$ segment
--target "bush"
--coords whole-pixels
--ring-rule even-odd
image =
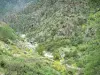
[[[60,61],[54,61],[53,63],[53,67],[58,71],[61,73],[58,75],[68,75],[67,70],[66,72],[66,67],[59,62]]]
[[[3,26],[1,27],[0,28],[0,40],[2,40],[6,42],[9,40],[15,40],[17,37],[14,31],[13,32],[13,28],[12,30],[9,26]]]
[[[42,54],[44,50],[45,51],[53,52],[54,55],[58,57],[60,55],[56,53],[57,51],[60,47],[64,47],[69,44],[70,44],[70,40],[66,39],[54,39],[56,40],[52,40],[41,43],[40,44],[37,48],[36,51],[38,51],[39,54]]]

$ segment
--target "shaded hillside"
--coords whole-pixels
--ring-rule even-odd
[[[1,0],[0,3],[0,20],[2,20],[2,17],[6,14],[11,13],[9,14],[19,12],[21,10],[28,4],[26,3],[32,2],[30,1],[36,2],[36,0]]]

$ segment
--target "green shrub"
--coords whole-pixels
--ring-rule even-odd
[[[54,61],[53,63],[53,67],[58,71],[61,73],[58,75],[68,75],[68,73],[67,73],[65,65],[63,65],[58,61]]]
[[[9,26],[3,26],[1,27],[0,28],[0,40],[2,40],[6,42],[9,40],[15,40],[17,37],[14,31],[13,32],[13,28],[12,30]]]
[[[62,47],[67,47],[65,46],[70,44],[70,40],[66,39],[54,39],[56,40],[52,40],[41,43],[40,44],[37,48],[36,51],[38,51],[39,54],[42,54],[44,50],[45,51],[53,52],[55,56],[57,55],[58,58],[59,53],[58,56],[56,53],[59,48]]]
[[[53,52],[54,60],[60,60],[61,57],[59,51],[56,50]]]
[[[39,45],[36,49],[37,52],[41,55],[42,55],[44,50],[45,50],[45,46],[43,44],[39,44]]]

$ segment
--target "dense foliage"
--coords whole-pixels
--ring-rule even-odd
[[[89,27],[90,29],[91,27],[92,31],[91,33],[94,34],[91,36],[95,36],[88,42],[89,45],[87,51],[89,52],[88,57],[87,63],[86,67],[85,72],[86,75],[95,75],[93,74],[98,75],[100,74],[100,54],[99,56],[100,52],[100,25],[99,27],[100,23],[100,11],[96,12],[95,14],[91,14],[90,16],[87,24]]]
[[[6,42],[9,40],[13,40],[17,39],[17,35],[15,34],[14,30],[7,25],[4,25],[4,26],[0,24],[1,25],[0,28],[0,40],[2,40]]]
[[[5,15],[5,17],[3,18],[3,22],[4,21],[10,25],[10,27],[4,23],[1,22],[0,27],[0,73],[4,73],[6,75],[99,75],[100,73],[100,0],[34,0],[37,2],[30,2],[33,0],[24,0],[20,2],[26,1],[23,3],[27,6],[24,8],[17,12],[12,14]],[[39,45],[34,49],[27,48],[25,45],[26,42],[34,46],[35,43]],[[20,34],[25,34],[26,37],[17,39],[17,35],[22,35]],[[11,0],[11,4],[16,4],[16,0]],[[5,1],[0,1],[6,5],[7,1],[8,0],[3,0]],[[8,43],[6,43],[10,41],[14,42],[12,43],[14,44]],[[16,41],[12,41],[14,40],[18,40]]]

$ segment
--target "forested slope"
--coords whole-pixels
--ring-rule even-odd
[[[34,52],[28,51],[26,49],[23,52],[23,48],[19,49],[20,53],[22,53],[20,57],[23,58],[22,64],[26,59],[22,56],[26,56],[28,59],[26,60],[31,60],[27,63],[27,62],[24,64],[31,69],[27,70],[26,71],[27,68],[24,70],[18,67],[18,68],[22,70],[22,74],[18,74],[21,75],[99,75],[100,73],[100,42],[100,1],[98,0],[38,0],[35,2],[30,2],[21,10],[15,13],[9,14],[4,16],[3,21],[9,24],[9,25],[17,34],[17,36],[13,40],[17,39],[15,46],[20,43],[18,40],[24,43],[27,41],[33,45],[36,43],[38,44]],[[8,40],[1,40],[5,42],[11,43],[12,37],[10,37],[6,36]],[[26,40],[19,37],[18,36],[22,34],[26,35],[27,40]],[[16,72],[20,73],[17,69],[13,71],[17,74]],[[44,65],[40,65],[40,64],[42,60],[43,64]],[[33,69],[36,65],[38,67],[34,69]],[[35,60],[33,64],[32,60]],[[10,73],[10,71],[7,71],[7,73]],[[28,52],[29,56],[26,53]],[[11,73],[13,73],[12,69]],[[12,33],[11,30],[10,33]],[[0,35],[3,36],[3,34]],[[26,64],[30,64],[28,65],[26,65]],[[34,66],[31,65],[34,64]],[[32,58],[29,57],[31,56]]]
[[[16,34],[13,29],[9,27],[10,26],[3,22],[0,22],[0,75],[56,75],[61,73],[59,72],[58,71],[54,69],[52,61],[46,58],[39,55],[35,52],[35,54],[32,48],[27,45],[30,43],[22,41],[24,40],[24,39],[17,35]],[[63,72],[65,72],[65,69],[63,69]],[[62,67],[60,64],[58,65]]]

